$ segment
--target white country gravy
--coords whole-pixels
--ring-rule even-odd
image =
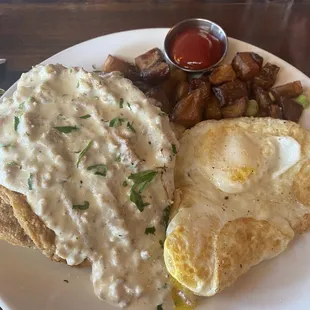
[[[171,202],[174,188],[173,175],[177,142],[166,117],[128,80],[115,73],[100,77],[94,73],[89,73],[79,68],[68,69],[60,65],[39,65],[21,77],[14,95],[0,104],[0,183],[11,190],[24,194],[32,209],[56,235],[56,254],[67,261],[68,265],[77,265],[88,259],[92,265],[92,280],[97,296],[121,307],[146,303],[149,309],[155,309],[157,305],[162,303],[167,293],[167,274],[163,259],[162,241],[165,235],[163,220],[165,209]],[[135,180],[129,179],[130,175],[151,169],[149,182],[144,189],[140,187],[134,190],[135,197],[131,197],[131,190]]]

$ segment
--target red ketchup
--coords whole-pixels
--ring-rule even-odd
[[[224,51],[224,47],[221,41],[206,30],[201,28],[189,28],[178,34],[172,42],[170,50],[170,56],[173,61],[181,67],[186,69],[197,70],[205,69],[211,66],[219,61],[222,56]]]

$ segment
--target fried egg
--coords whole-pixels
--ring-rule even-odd
[[[206,121],[185,132],[180,141],[181,146],[177,157],[175,177],[176,190],[174,203],[164,248],[164,255],[166,266],[169,272],[178,282],[198,295],[211,296],[235,282],[237,278],[262,261],[276,256],[286,249],[289,242],[294,238],[295,234],[303,231],[310,226],[310,185],[310,133],[296,124],[291,122],[266,118],[240,118],[235,120]]]

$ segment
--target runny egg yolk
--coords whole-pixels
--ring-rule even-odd
[[[255,171],[253,168],[247,167],[240,167],[242,168],[237,168],[233,169],[233,172],[231,176],[231,180],[235,182],[239,182],[242,183],[246,181]]]
[[[215,186],[224,192],[231,193],[240,193],[248,190],[263,178],[271,178],[278,177],[296,163],[300,157],[300,145],[296,140],[290,137],[275,137],[277,136],[263,137],[250,135],[246,132],[240,129],[226,130],[223,132],[209,132],[206,136],[201,139],[202,143],[194,150],[197,154],[203,152],[203,156],[197,156],[202,163],[204,168],[201,172],[208,177]],[[290,152],[286,152],[289,147]]]
[[[230,193],[237,193],[248,189],[251,185],[259,180],[268,169],[268,158],[272,152],[269,148],[270,144],[264,145],[260,139],[255,138],[240,130],[234,130],[230,131],[226,130],[223,132],[211,132],[201,139],[202,143],[197,147],[196,152],[202,152],[203,156],[197,156],[203,163],[204,171],[201,172],[206,175],[216,187],[225,192]]]

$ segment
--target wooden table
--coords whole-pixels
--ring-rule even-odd
[[[0,58],[6,58],[8,62],[6,77],[0,81],[0,87],[6,88],[16,80],[22,72],[29,70],[31,66],[72,45],[91,38],[119,31],[141,28],[158,27],[169,27],[177,22],[190,17],[200,17],[210,19],[222,25],[229,36],[246,41],[264,49],[282,58],[310,76],[310,1],[245,1],[153,0],[149,1],[139,0],[78,0],[74,1],[52,0],[0,0]]]

